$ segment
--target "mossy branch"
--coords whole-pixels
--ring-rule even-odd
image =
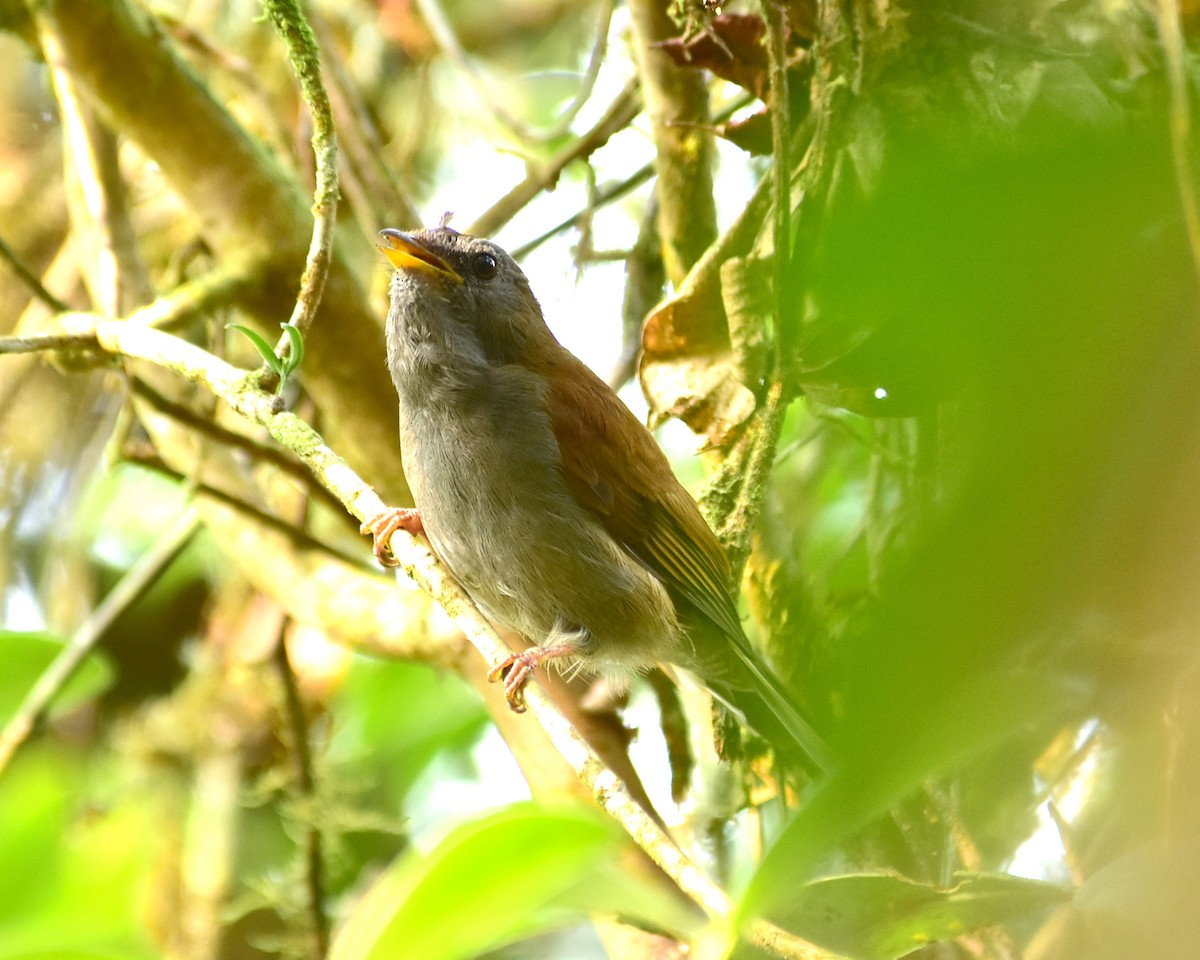
[[[313,205],[314,227],[299,291],[289,323],[302,334],[307,333],[320,303],[331,259],[338,198],[337,147],[330,101],[321,78],[319,47],[297,0],[263,0],[268,17],[286,45],[289,59],[298,78],[303,99],[309,108],[313,124],[312,144],[316,165],[316,182]]]

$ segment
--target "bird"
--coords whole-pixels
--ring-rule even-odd
[[[489,680],[503,680],[507,702],[518,713],[524,709],[523,688],[538,664],[601,675],[619,689],[658,664],[674,664],[696,674],[721,702],[774,743],[780,738],[815,773],[829,768],[828,749],[776,675],[752,649],[740,622],[725,553],[652,435],[606,383],[556,340],[521,267],[493,241],[456,231],[444,224],[411,232],[384,228],[379,248],[393,267],[386,329],[387,363],[399,397],[401,456],[416,508],[391,508],[363,524],[380,562],[394,566],[387,544],[397,528],[423,536],[488,619],[525,637],[532,645],[492,669]]]

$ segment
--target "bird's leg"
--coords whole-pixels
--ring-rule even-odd
[[[523,687],[536,666],[550,659],[566,657],[578,657],[580,653],[579,645],[565,640],[547,645],[531,647],[518,654],[511,654],[487,674],[489,682],[495,682],[503,678],[506,699],[513,712],[521,713],[526,711],[523,695]]]
[[[392,534],[401,528],[414,536],[421,535],[424,531],[419,511],[412,508],[390,508],[365,521],[360,528],[360,533],[373,535],[373,553],[380,564],[387,567],[399,566],[388,545]]]

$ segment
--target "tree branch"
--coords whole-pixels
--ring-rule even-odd
[[[26,287],[34,297],[45,305],[53,312],[65,312],[71,308],[63,301],[48,291],[39,278],[31,271],[18,254],[4,239],[0,236],[0,258],[8,263],[17,277]]]
[[[316,165],[316,181],[313,206],[314,225],[299,292],[289,322],[304,334],[308,332],[321,300],[331,258],[338,197],[337,146],[329,99],[321,80],[319,51],[311,29],[296,0],[263,0],[268,17],[285,44],[313,122],[312,144]],[[288,348],[290,341],[283,337],[276,353]]]
[[[545,164],[537,167],[519,184],[487,210],[469,227],[467,232],[488,237],[505,224],[538,194],[556,183],[563,170],[574,161],[587,158],[606,143],[613,135],[627,127],[641,110],[636,81],[631,81],[620,93],[594,127]]]

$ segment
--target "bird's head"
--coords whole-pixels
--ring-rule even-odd
[[[408,349],[447,372],[483,366],[493,367],[517,363],[536,366],[539,352],[558,348],[523,272],[513,259],[495,243],[442,227],[408,233],[394,229],[383,229],[380,249],[395,269],[390,288],[391,304],[388,322],[389,352]]]

